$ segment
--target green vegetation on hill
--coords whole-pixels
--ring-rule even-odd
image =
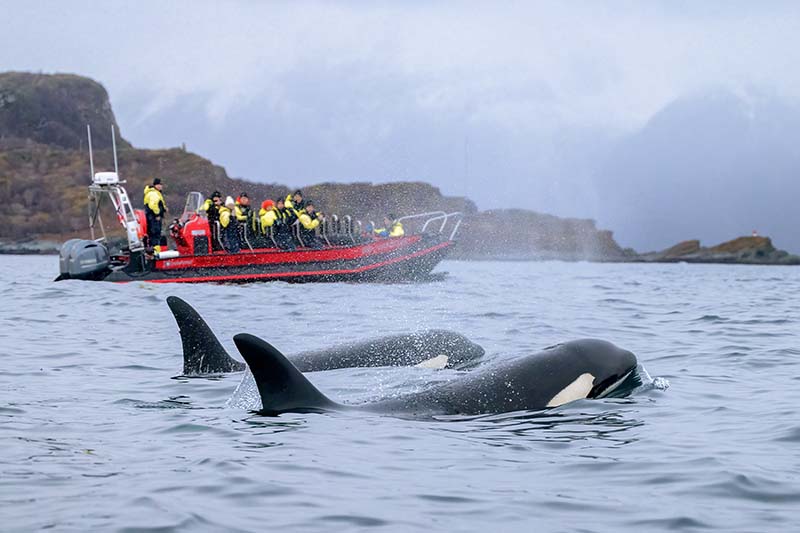
[[[26,140],[41,144],[70,149],[86,149],[86,124],[90,125],[95,133],[93,141],[95,148],[107,148],[111,146],[110,127],[117,125],[106,90],[101,84],[87,78],[69,74],[50,75],[19,72],[0,73],[0,141],[4,141],[6,145],[15,140]],[[118,139],[120,146],[128,145],[124,140]]]

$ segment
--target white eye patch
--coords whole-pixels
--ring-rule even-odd
[[[425,361],[421,362],[414,366],[418,368],[439,369],[444,369],[446,366],[449,360],[448,356],[442,354],[440,355]]]
[[[583,373],[577,378],[558,393],[547,403],[546,407],[555,407],[561,405],[580,399],[584,399],[593,388],[595,376],[589,373]]]

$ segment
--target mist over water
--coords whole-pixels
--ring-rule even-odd
[[[0,449],[0,501],[4,530],[110,531],[261,531],[282,528],[306,531],[357,530],[516,531],[520,530],[647,531],[673,530],[792,531],[797,525],[800,468],[795,451],[800,438],[797,326],[800,315],[800,270],[782,267],[560,263],[444,262],[438,269],[451,273],[444,281],[426,284],[329,284],[175,285],[54,282],[58,258],[1,256],[0,287],[13,298],[0,309]],[[669,389],[652,387],[629,398],[579,402],[548,411],[417,421],[365,413],[293,414],[267,419],[242,408],[242,396],[233,396],[243,374],[209,378],[177,378],[182,366],[180,338],[164,299],[173,293],[195,306],[234,356],[233,335],[245,331],[261,336],[286,353],[423,328],[448,328],[465,334],[487,350],[485,363],[525,355],[560,341],[597,336],[634,352],[650,376],[669,382]],[[333,399],[355,404],[419,390],[443,379],[458,379],[458,372],[412,368],[343,369],[311,374],[310,380]]]

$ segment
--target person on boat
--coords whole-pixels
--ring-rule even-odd
[[[246,192],[242,192],[237,198],[235,202],[235,215],[238,221],[242,223],[246,223],[251,221],[252,212],[251,208],[249,204],[249,198]]]
[[[154,178],[152,185],[145,186],[144,191],[144,209],[146,218],[148,242],[150,246],[156,246],[161,244],[162,223],[164,215],[167,211],[162,192],[163,185],[160,178]]]
[[[234,199],[228,195],[224,206],[219,207],[219,221],[221,229],[221,236],[223,245],[226,251],[230,253],[237,253],[241,250],[241,246],[239,238],[238,222],[235,215],[235,209],[236,205]]]
[[[205,200],[202,209],[206,214],[208,220],[211,233],[212,250],[217,251],[222,249],[219,223],[220,219],[220,208],[223,207],[222,202],[222,197],[220,191],[214,191],[210,197]]]
[[[249,204],[249,198],[246,192],[242,192],[236,200],[234,212],[238,223],[238,228],[240,235],[240,242],[246,242],[246,237],[252,236],[254,227],[254,214]]]
[[[215,190],[205,201],[203,205],[199,210],[205,211],[207,215],[210,219],[216,215],[216,220],[218,220],[218,207],[222,205],[221,200],[222,197],[220,192]]]
[[[405,234],[402,223],[397,220],[393,214],[386,215],[383,220],[384,226],[381,228],[375,228],[373,231],[375,235],[382,237],[403,237]]]
[[[286,208],[292,210],[297,218],[300,216],[301,212],[306,206],[306,202],[303,200],[303,196],[301,190],[297,189],[293,194],[287,195],[284,203]]]
[[[278,216],[277,212],[275,208],[274,200],[268,199],[262,202],[259,212],[259,217],[261,228],[261,232],[266,235],[269,231],[269,228],[273,227]]]
[[[272,229],[272,236],[278,248],[285,250],[293,250],[296,248],[292,235],[292,224],[297,220],[292,210],[286,208],[284,199],[279,198],[273,205],[272,200],[266,200],[262,206],[263,214],[261,218],[262,229],[267,235]],[[264,207],[269,202],[269,208]]]
[[[298,217],[299,225],[299,231],[302,242],[306,247],[319,249],[323,247],[322,241],[316,236],[316,231],[324,217],[320,214],[316,213],[313,202],[307,201],[304,208],[300,213]]]
[[[269,236],[270,230],[270,226],[266,224],[268,220],[266,216],[269,211],[274,207],[274,202],[270,199],[262,201],[258,214],[253,209],[252,224],[252,228],[254,244],[255,247],[262,248],[272,247],[273,245],[272,241]]]

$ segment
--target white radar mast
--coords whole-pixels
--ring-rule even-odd
[[[144,245],[140,237],[140,227],[133,208],[126,191],[122,184],[126,182],[119,180],[115,127],[111,126],[112,141],[114,164],[114,171],[94,172],[91,128],[87,123],[87,132],[92,182],[89,187],[90,197],[90,211],[89,216],[92,239],[95,239],[95,224],[99,223],[102,236],[100,240],[105,241],[106,237],[102,221],[99,216],[99,208],[101,199],[107,196],[111,201],[119,221],[125,229],[130,252],[144,250]]]

